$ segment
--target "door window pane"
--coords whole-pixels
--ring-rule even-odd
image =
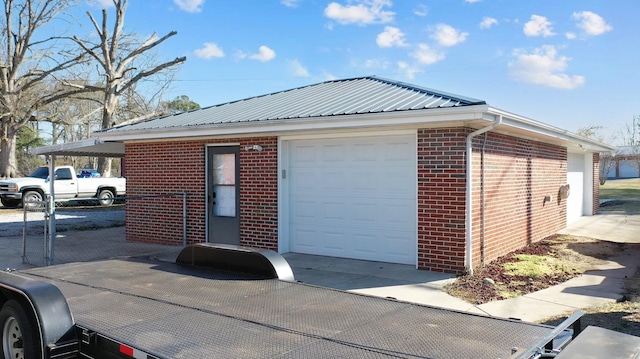
[[[236,172],[235,163],[236,161],[234,152],[229,154],[214,154],[213,157],[214,181],[214,185],[236,185],[236,180],[235,176]]]
[[[214,196],[213,215],[221,217],[236,217],[236,153],[227,153],[225,154],[213,154],[213,189]]]
[[[235,186],[222,185],[218,185],[213,187],[215,195],[215,201],[213,207],[213,213],[215,216],[226,217],[236,217],[236,191]]]

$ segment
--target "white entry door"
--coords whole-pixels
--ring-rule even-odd
[[[286,184],[288,188],[289,251],[293,252],[409,264],[416,264],[416,135],[404,136],[300,140],[288,142],[288,173]]]
[[[570,187],[570,194],[567,200],[567,223],[570,223],[578,219],[584,215],[584,193],[585,171],[585,155],[581,153],[568,153],[567,162],[567,182]]]

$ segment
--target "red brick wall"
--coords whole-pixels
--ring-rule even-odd
[[[436,271],[458,273],[464,271],[465,243],[465,194],[466,190],[465,159],[464,153],[466,136],[470,131],[464,128],[446,128],[442,129],[422,129],[418,131],[417,142],[417,173],[418,179],[417,186],[418,198],[417,203],[418,217],[418,268]]]
[[[273,136],[268,138],[251,138],[143,143],[127,143],[124,165],[124,173],[127,178],[127,196],[140,196],[187,192],[187,239],[189,243],[206,241],[206,144],[240,143],[240,175],[241,191],[240,204],[241,244],[264,248],[277,249],[277,139]],[[131,199],[127,201],[126,226],[126,240],[182,245],[182,196],[174,197]],[[263,147],[263,151],[245,151],[244,146],[258,144]]]
[[[205,241],[205,151],[204,142],[190,141],[179,142],[129,143],[125,144],[124,174],[127,179],[127,197],[161,195],[180,192],[187,192],[187,238],[189,242]],[[181,245],[183,236],[182,196],[174,197],[128,199],[126,211],[126,240]]]
[[[567,168],[567,153],[566,148],[530,140],[517,138],[491,132],[486,135],[480,135],[474,139],[474,177],[473,262],[474,266],[481,265],[528,244],[536,242],[556,233],[566,226],[566,200],[558,200],[558,191],[561,185],[566,184]],[[481,160],[484,143],[484,199],[485,216],[483,241],[481,210],[482,203],[481,194]],[[551,197],[551,201],[544,201],[547,196]]]
[[[593,201],[592,214],[598,213],[599,209],[599,196],[600,180],[599,175],[600,177],[600,172],[599,153],[594,153],[593,156]]]
[[[240,172],[240,187],[241,245],[271,249],[277,252],[278,246],[278,182],[277,161],[278,151],[276,137],[268,138],[249,138],[241,139]],[[244,146],[258,144],[263,147],[263,151],[244,151]]]
[[[566,148],[512,137],[491,132],[487,134],[484,155],[484,174],[482,174],[482,150],[484,135],[474,138],[473,146],[473,266],[492,261],[502,255],[553,234],[566,226],[566,203],[557,199],[558,188],[566,182]],[[465,147],[466,137],[472,130],[464,128],[443,128],[439,129],[423,129],[418,131],[418,267],[429,270],[459,273],[465,270],[465,205],[466,201]],[[483,236],[481,210],[482,203],[481,186],[483,175],[485,199],[484,241]],[[544,196],[552,196],[552,200],[545,203]]]
[[[481,152],[485,135],[474,138],[473,259],[474,265],[493,260],[499,256],[553,234],[566,225],[566,203],[557,199],[558,188],[566,182],[567,153],[565,148],[490,132],[487,136],[484,155],[485,226],[483,241],[481,214]],[[278,208],[277,138],[271,137],[212,140],[182,141],[126,144],[125,172],[128,196],[148,195],[187,192],[187,238],[190,243],[206,241],[206,185],[205,180],[206,144],[240,143],[240,172],[241,194],[240,202],[241,244],[277,250]],[[465,270],[465,202],[466,197],[465,150],[466,135],[473,130],[466,128],[419,129],[417,138],[418,212],[418,268],[459,274]],[[127,239],[179,245],[182,241],[182,196],[157,199],[129,200],[127,206]],[[260,144],[264,151],[245,151],[244,146]],[[544,196],[552,196],[552,200],[545,203]]]

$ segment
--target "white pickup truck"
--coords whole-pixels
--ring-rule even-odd
[[[86,178],[78,177],[72,166],[60,166],[55,169],[54,190],[56,201],[91,199],[98,199],[99,205],[108,206],[113,204],[115,197],[126,195],[126,178],[108,178],[91,176]],[[0,181],[0,200],[3,206],[13,208],[31,201],[41,201],[50,194],[49,173],[49,167],[39,167],[26,177],[16,178]]]

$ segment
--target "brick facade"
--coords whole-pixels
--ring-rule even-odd
[[[269,138],[249,138],[241,139],[240,172],[240,206],[241,210],[240,215],[241,244],[243,245],[274,250],[278,251],[278,182],[277,161],[278,155],[277,138],[271,137]],[[264,149],[260,152],[244,150],[245,145],[259,144]]]
[[[206,241],[206,145],[240,143],[240,173],[241,193],[240,200],[241,244],[244,245],[277,250],[277,139],[273,137],[261,138],[248,138],[212,140],[127,143],[125,149],[124,173],[127,178],[127,193],[128,197],[161,195],[187,192],[187,243],[202,242]],[[126,240],[181,245],[183,236],[182,215],[183,203],[182,196],[170,196],[158,198],[133,198],[127,201],[126,222]],[[245,151],[244,147],[257,144],[262,145],[263,151]]]
[[[556,233],[566,226],[566,201],[558,198],[559,187],[567,181],[567,148],[525,139],[517,138],[492,132],[474,138],[473,233],[473,265],[477,266],[531,243],[536,242]],[[484,225],[480,210],[484,206]]]
[[[538,241],[555,233],[566,226],[566,201],[558,201],[557,195],[559,187],[566,182],[567,155],[566,148],[489,132],[473,140],[473,265],[490,262],[500,256],[533,242]],[[466,128],[419,129],[417,147],[418,185],[418,268],[436,271],[459,273],[465,270],[466,231],[465,226],[466,182],[465,144],[467,135],[472,131]],[[552,196],[550,201],[544,201],[545,196]],[[481,209],[484,205],[485,210],[484,221]]]
[[[126,239],[132,241],[149,242],[180,245],[183,237],[182,196],[176,196],[156,198],[134,198],[138,196],[151,196],[187,192],[187,237],[190,243],[204,241],[205,237],[205,201],[206,187],[204,182],[205,174],[205,142],[191,141],[166,141],[150,143],[125,143],[124,175],[127,179],[127,196],[132,198],[127,200],[126,221]]]
[[[465,146],[466,136],[470,131],[464,128],[448,128],[444,129],[422,129],[418,131],[417,142],[417,204],[418,268],[444,272],[460,272],[464,271],[465,245],[465,195],[466,191]]]
[[[491,132],[473,139],[473,266],[489,262],[502,255],[555,233],[566,226],[566,202],[557,197],[559,187],[566,182],[567,150],[563,147]],[[189,243],[206,241],[206,145],[240,143],[240,209],[241,245],[278,250],[278,142],[276,137],[256,137],[210,140],[127,143],[124,165],[128,196],[141,196],[187,192],[187,238]],[[418,268],[460,274],[465,268],[465,214],[466,194],[465,141],[472,128],[446,128],[420,129],[417,133],[417,220]],[[127,202],[127,240],[181,245],[182,241],[182,196],[157,198],[132,199]],[[244,146],[262,145],[263,151],[245,151]],[[594,192],[594,208],[599,203]],[[594,155],[594,174],[598,162]],[[483,204],[485,216],[480,215]]]
[[[600,196],[599,198],[600,178],[600,160],[599,153],[594,153],[593,156],[593,201],[592,214],[598,213],[599,209],[599,204]]]

